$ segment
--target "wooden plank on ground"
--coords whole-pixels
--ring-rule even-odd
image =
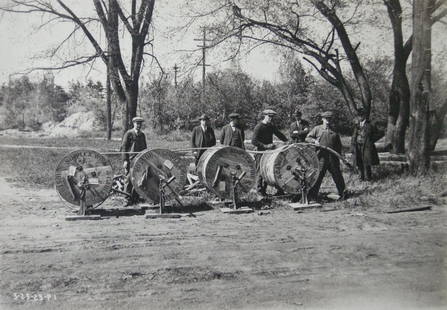
[[[301,204],[303,203],[289,203],[289,206],[295,210],[295,211],[299,211],[308,209],[312,209],[321,208],[322,206],[321,204],[317,203]]]
[[[253,211],[253,209],[248,207],[243,207],[236,209],[225,207],[221,208],[220,207],[221,212],[228,214],[237,214],[248,213],[252,213]]]
[[[411,212],[422,211],[431,210],[431,206],[425,206],[423,207],[416,207],[412,208],[400,209],[389,211],[385,212],[389,214],[396,213]]]
[[[101,215],[96,215],[96,214],[94,215],[80,215],[66,216],[65,219],[66,221],[70,221],[87,220],[97,220],[101,219]]]
[[[162,214],[148,214],[146,215],[146,219],[150,219],[167,218],[181,218],[182,216],[183,215],[172,213],[166,213]]]

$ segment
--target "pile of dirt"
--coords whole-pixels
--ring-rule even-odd
[[[91,111],[89,112],[78,112],[73,114],[69,116],[59,124],[51,124],[51,123],[43,125],[43,129],[50,137],[74,137],[78,136],[83,133],[92,131],[97,130],[96,119],[95,113]]]

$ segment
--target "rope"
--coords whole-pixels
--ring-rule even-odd
[[[334,155],[338,158],[350,169],[354,171],[356,170],[346,158],[334,150],[326,146],[319,145],[311,143],[303,142],[299,143],[296,144],[300,145],[304,145],[311,146],[322,149],[328,151]]]
[[[355,170],[355,169],[347,159],[337,152],[329,147],[306,142],[294,143],[300,145],[310,146],[328,151],[329,152],[338,158],[350,169]],[[214,146],[212,147],[192,148],[174,149],[171,151],[176,152],[192,152],[201,150],[216,149],[221,148]],[[102,155],[111,155],[132,154],[138,154],[142,152],[131,152],[113,151],[108,152],[101,152]],[[259,154],[274,153],[278,151],[278,148],[273,150],[258,151],[252,150],[246,150],[246,152],[254,154]],[[289,144],[283,151],[287,150],[295,144]]]
[[[142,152],[127,152],[115,151],[111,151],[109,152],[100,152],[100,154],[105,155],[113,155],[130,154],[138,154]]]

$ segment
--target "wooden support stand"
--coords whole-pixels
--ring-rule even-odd
[[[220,208],[220,209],[223,213],[232,214],[250,213],[253,212],[253,209],[245,206],[240,206],[240,202],[238,197],[237,190],[238,185],[240,185],[240,181],[243,179],[247,172],[243,171],[238,177],[234,172],[231,173],[232,179],[232,200],[231,202],[232,208],[226,207]]]
[[[174,213],[163,213],[165,206],[166,199],[166,195],[165,191],[167,187],[172,193],[173,193],[176,200],[181,206],[183,206],[182,201],[181,203],[180,198],[173,188],[169,186],[170,183],[175,180],[175,176],[170,177],[172,178],[167,179],[163,176],[159,174],[159,191],[160,199],[158,207],[159,209],[159,213],[155,213],[149,214],[146,215],[146,219],[170,218],[180,218],[183,216],[182,215]]]
[[[88,207],[86,203],[86,192],[89,188],[89,182],[87,176],[84,176],[81,182],[77,185],[80,189],[79,202],[80,200],[80,208],[78,212],[78,215],[65,217],[65,220],[69,221],[88,220],[97,220],[101,219],[101,216],[96,214],[94,215],[86,215],[86,211]],[[67,182],[70,182],[70,186],[75,186],[75,184],[71,184],[73,179],[69,178]]]
[[[298,203],[294,203],[288,204],[296,211],[300,211],[308,209],[318,208],[322,207],[322,205],[318,203],[310,203],[308,199],[308,195],[309,189],[307,177],[307,170],[305,167],[301,167],[301,169],[296,169],[293,171],[293,175],[296,179],[300,181],[301,199],[302,200]]]

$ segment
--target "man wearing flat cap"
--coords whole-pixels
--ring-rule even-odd
[[[309,132],[309,124],[306,120],[302,119],[302,115],[301,111],[297,110],[295,113],[295,120],[290,126],[290,137],[291,139],[294,143],[305,142],[306,137]]]
[[[357,167],[360,173],[360,179],[363,181],[372,181],[372,165],[379,165],[379,157],[374,143],[381,137],[375,126],[369,122],[363,109],[358,110],[359,116],[356,120],[351,142],[351,150],[353,165]]]
[[[309,192],[309,198],[316,200],[323,179],[327,171],[329,170],[336,185],[339,194],[342,199],[345,197],[345,184],[343,176],[341,172],[339,158],[328,151],[320,148],[317,152],[320,168],[318,177],[316,182],[312,189]],[[328,147],[341,154],[342,150],[342,146],[340,136],[332,128],[333,112],[328,111],[321,114],[322,124],[315,127],[310,131],[306,138],[306,142],[312,143],[323,146]]]
[[[191,138],[191,148],[206,148],[211,147],[216,145],[216,140],[213,128],[210,125],[209,117],[205,114],[202,114],[199,118],[200,122],[199,126],[194,127]],[[193,153],[196,159],[195,161],[196,167],[199,160],[201,156],[205,151],[205,149],[201,149],[199,150],[195,150]]]
[[[144,119],[140,117],[134,117],[132,120],[133,128],[129,130],[124,134],[122,142],[121,151],[125,153],[122,154],[123,163],[123,167],[126,175],[125,180],[125,186],[124,191],[128,193],[130,196],[128,199],[127,205],[131,205],[137,202],[139,197],[134,189],[130,179],[130,170],[131,162],[137,154],[129,154],[126,152],[140,152],[146,149],[147,147],[146,139],[145,134],[141,130]]]
[[[252,143],[256,148],[257,151],[271,150],[275,149],[275,145],[273,143],[273,134],[281,140],[285,142],[289,139],[272,123],[273,118],[277,113],[271,109],[267,109],[263,111],[263,117],[262,121],[257,124],[254,130],[252,139]],[[258,174],[257,190],[260,195],[265,196],[266,194],[267,183],[263,180],[259,173],[260,167],[260,161],[262,154],[255,154],[256,165]],[[282,194],[282,189],[277,188],[278,194]]]
[[[240,115],[237,113],[232,113],[229,115],[230,123],[226,125],[222,128],[222,132],[221,134],[220,141],[222,145],[238,147],[239,148],[245,149],[244,141],[245,139],[245,134],[243,130],[240,125]]]

